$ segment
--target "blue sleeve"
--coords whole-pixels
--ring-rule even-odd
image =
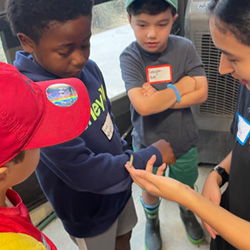
[[[137,152],[136,153],[130,150],[126,150],[119,155],[113,155],[109,153],[102,153],[96,154],[89,149],[82,138],[79,137],[71,141],[55,146],[41,149],[41,160],[56,176],[73,189],[77,191],[85,191],[100,194],[112,194],[121,192],[130,189],[131,187],[132,180],[124,166],[126,162],[130,160],[130,155],[134,154],[134,167],[138,169],[144,169],[149,158],[154,154],[157,156],[156,166],[162,164],[162,158],[160,152],[155,147],[150,146]]]

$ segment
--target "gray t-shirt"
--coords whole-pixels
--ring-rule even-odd
[[[171,65],[172,69],[172,82],[152,84],[152,86],[159,90],[165,89],[169,83],[173,84],[184,76],[205,76],[204,67],[191,41],[182,37],[170,35],[168,41],[167,48],[161,53],[149,53],[142,49],[140,45],[136,42],[131,43],[122,53],[120,56],[120,62],[122,77],[125,83],[126,91],[133,88],[140,87],[147,81],[146,71],[146,67],[151,66],[166,65]],[[171,143],[176,157],[178,158],[187,152],[198,143],[198,131],[190,108],[180,109],[169,109],[160,113],[143,117],[136,112],[131,104],[131,120],[134,128],[132,132],[133,144],[137,150],[150,145],[160,139],[164,139]]]

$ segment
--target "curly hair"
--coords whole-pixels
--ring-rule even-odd
[[[245,45],[250,46],[250,0],[211,0],[208,6],[208,9],[210,16],[215,16],[220,22],[216,22],[216,26],[222,33],[231,32],[236,38],[240,42]]]
[[[74,20],[80,16],[88,16],[91,18],[92,14],[93,0],[27,0],[7,0],[6,2],[7,18],[10,24],[11,29],[13,34],[17,36],[17,33],[23,33],[29,37],[38,44],[39,40],[43,35],[49,27],[51,21],[56,21],[62,23],[64,23],[70,20]]]

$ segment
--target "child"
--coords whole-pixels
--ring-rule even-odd
[[[122,75],[131,104],[131,118],[134,128],[132,134],[135,151],[146,147],[156,140],[165,139],[171,143],[176,159],[176,164],[169,166],[169,176],[193,187],[198,176],[198,156],[196,147],[198,140],[198,131],[190,107],[205,101],[207,97],[207,82],[203,66],[191,42],[187,39],[169,34],[172,26],[177,17],[177,0],[127,0],[127,9],[129,22],[135,34],[136,41],[131,43],[122,53],[120,57],[120,63]],[[142,190],[141,202],[145,211],[146,219],[145,239],[146,249],[153,250],[162,248],[158,214],[160,199]],[[180,205],[180,215],[184,224],[188,238],[193,244],[200,244],[204,238],[204,233],[194,214]]]
[[[150,173],[140,173],[131,168],[127,168],[137,183],[152,193],[179,203],[188,207],[203,219],[212,238],[210,250],[225,250],[250,249],[250,212],[250,191],[249,146],[250,142],[249,131],[250,115],[249,111],[250,103],[250,75],[249,71],[250,65],[250,0],[212,0],[209,5],[210,17],[210,31],[215,45],[221,52],[221,57],[219,71],[222,74],[230,74],[240,82],[235,115],[231,128],[234,139],[233,147],[231,152],[208,176],[203,189],[203,194],[207,199],[204,198],[186,186],[173,180],[151,175]],[[227,181],[229,185],[221,196],[220,187]],[[151,167],[147,168],[150,172]],[[159,172],[161,175],[162,169]]]
[[[118,129],[114,123],[114,118],[111,112],[111,105],[106,93],[105,84],[101,72],[95,63],[89,59],[90,48],[92,0],[8,0],[7,5],[7,15],[11,25],[13,33],[17,35],[25,52],[18,52],[14,63],[19,70],[32,79],[40,80],[47,79],[55,79],[69,77],[77,77],[84,81],[89,93],[91,104],[91,115],[88,127],[80,136],[69,142],[57,146],[41,149],[41,159],[36,172],[42,188],[48,199],[51,203],[56,214],[61,220],[65,229],[81,249],[95,250],[130,249],[129,241],[132,229],[136,223],[136,216],[131,194],[132,179],[124,168],[125,163],[129,160],[131,154],[134,154],[134,164],[136,168],[144,169],[147,161],[153,153],[157,155],[157,164],[174,162],[175,160],[170,144],[163,140],[159,140],[147,148],[136,153],[127,149],[127,143],[121,139]]]
[[[32,174],[38,163],[40,155],[40,147],[50,146],[70,140],[82,133],[88,123],[90,114],[90,105],[87,91],[82,82],[77,79],[65,79],[61,80],[47,81],[36,83],[22,75],[19,72],[14,66],[0,62],[0,84],[1,88],[0,97],[1,101],[0,114],[0,135],[1,139],[0,150],[0,233],[1,250],[24,249],[56,249],[53,243],[41,232],[32,224],[28,212],[19,195],[13,190],[10,187],[22,182]],[[77,115],[80,109],[82,115]],[[69,123],[72,129],[68,129]]]

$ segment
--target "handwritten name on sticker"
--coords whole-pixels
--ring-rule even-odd
[[[165,82],[171,82],[172,80],[172,69],[171,65],[161,65],[159,66],[151,66],[146,68],[147,80],[150,84],[153,84]]]

